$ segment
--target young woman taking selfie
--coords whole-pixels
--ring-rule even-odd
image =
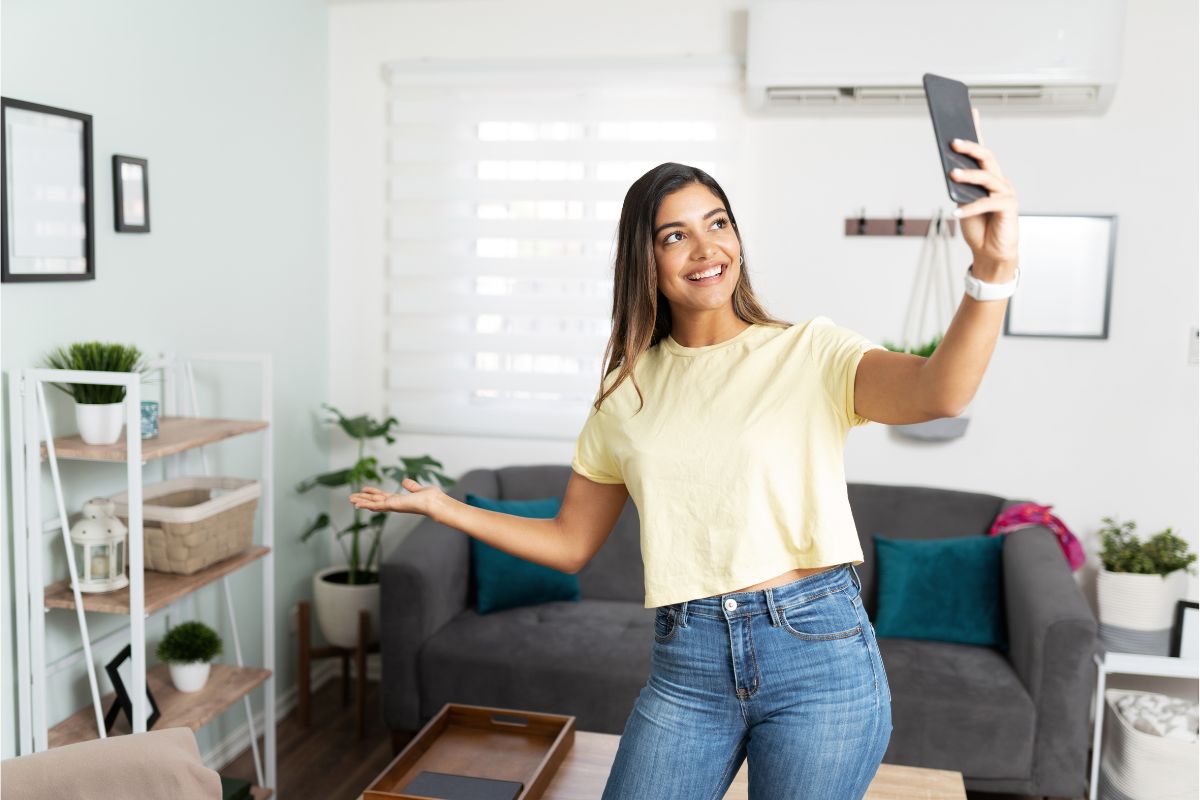
[[[842,455],[848,430],[871,421],[899,425],[955,415],[973,398],[993,351],[1007,303],[964,298],[943,340],[930,359],[889,351],[821,316],[795,325],[770,317],[753,292],[732,207],[717,181],[699,169],[667,162],[638,178],[626,195],[619,223],[611,335],[604,378],[575,446],[570,480],[557,519],[529,519],[476,508],[408,479],[398,495],[369,487],[349,498],[359,508],[424,514],[520,558],[574,574],[603,546],[629,496],[639,510],[646,607],[655,609],[651,675],[633,704],[603,796],[605,800],[720,799],[747,758],[750,798],[862,798],[882,759],[892,731],[890,690],[871,623],[863,608],[856,570],[864,558],[847,497]],[[1017,201],[988,148],[968,141],[953,145],[982,166],[951,177],[986,188],[990,195],[958,209],[964,237],[973,254],[973,278],[992,284],[1011,282],[1017,262]]]

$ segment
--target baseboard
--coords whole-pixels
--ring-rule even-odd
[[[202,756],[204,763],[211,769],[220,770],[230,763],[249,747],[249,726],[244,722]],[[313,664],[311,675],[311,690],[314,692],[326,682],[337,676],[339,664],[335,661],[321,661]],[[295,709],[298,703],[298,686],[294,684],[286,692],[277,696],[276,707],[277,722],[283,719]],[[264,715],[261,710],[254,714],[254,728],[261,737],[263,731]],[[367,672],[370,678],[372,671],[369,664]]]

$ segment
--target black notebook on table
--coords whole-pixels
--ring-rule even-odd
[[[521,782],[482,778],[427,771],[421,771],[408,784],[399,790],[404,793],[418,795],[445,800],[515,800],[524,787]]]

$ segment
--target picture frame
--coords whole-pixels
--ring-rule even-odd
[[[0,98],[0,282],[33,282],[95,279],[92,135],[92,115],[5,97]]]
[[[1196,601],[1179,600],[1176,605],[1171,635],[1170,656],[1194,659],[1200,657],[1200,610]]]
[[[131,645],[126,645],[112,660],[105,665],[105,669],[115,690],[116,696],[105,717],[106,732],[111,731],[120,713],[124,713],[132,732],[133,728],[133,718],[132,701],[126,688],[127,682],[132,684]],[[161,715],[148,683],[145,690],[150,711],[146,721],[146,729],[150,731]]]
[[[150,231],[148,183],[148,159],[114,154],[112,158],[112,166],[114,197],[114,225],[117,232],[145,233]]]
[[[1019,216],[1020,232],[1018,250],[1021,275],[1017,291],[1008,301],[1003,329],[1004,335],[1037,338],[1108,339],[1117,231],[1117,214],[1023,214]]]

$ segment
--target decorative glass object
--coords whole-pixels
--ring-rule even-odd
[[[159,434],[159,403],[155,401],[142,401],[140,410],[141,418],[141,439],[156,438]]]
[[[107,592],[126,587],[129,582],[125,572],[127,553],[127,528],[115,514],[115,505],[112,500],[96,497],[85,503],[82,510],[83,516],[71,529],[70,536],[75,549],[76,570],[79,590],[83,592]]]

